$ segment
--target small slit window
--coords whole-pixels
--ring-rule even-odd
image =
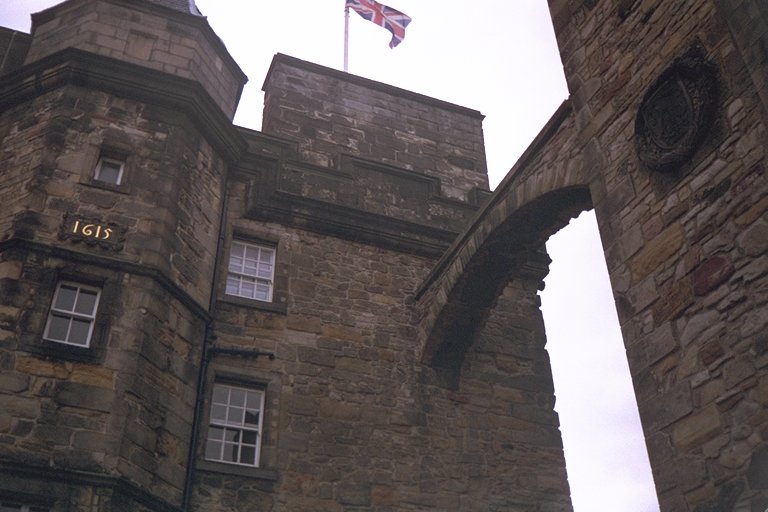
[[[122,181],[125,164],[124,161],[112,158],[105,157],[101,157],[98,162],[94,174],[94,179],[98,181],[114,185],[120,185]]]

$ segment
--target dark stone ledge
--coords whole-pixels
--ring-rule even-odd
[[[211,322],[211,316],[207,309],[200,304],[162,271],[154,267],[141,265],[112,258],[74,251],[60,247],[48,245],[34,241],[16,238],[0,241],[0,253],[7,251],[20,251],[31,252],[70,261],[97,266],[117,271],[149,278],[156,282],[171,295],[178,300],[196,316],[206,323]]]
[[[181,508],[170,503],[133,483],[121,476],[110,475],[80,471],[20,464],[11,464],[0,461],[0,491],[11,491],[15,489],[4,488],[8,484],[15,488],[14,482],[25,481],[39,481],[39,488],[51,491],[53,495],[48,498],[65,500],[69,495],[55,496],[55,489],[50,489],[58,484],[64,484],[68,488],[75,486],[106,488],[111,489],[114,494],[113,498],[118,497],[126,501],[134,501],[156,512],[180,512]]]
[[[200,84],[193,80],[179,77],[115,59],[72,48],[68,48],[0,77],[0,112],[65,85],[70,84],[99,90],[120,96],[163,106],[186,113],[196,126],[227,161],[235,161],[246,150],[245,142],[233,125]]]

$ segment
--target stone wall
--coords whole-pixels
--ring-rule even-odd
[[[321,166],[334,168],[340,164],[334,157],[340,153],[355,155],[439,178],[441,182],[440,195],[466,201],[474,189],[489,190],[481,121],[484,117],[476,111],[283,55],[277,54],[264,83],[265,99],[263,132],[298,141],[301,159]]]
[[[99,254],[160,271],[186,290],[198,304],[207,304],[210,294],[211,274],[200,270],[212,266],[216,249],[218,218],[209,213],[220,209],[223,162],[199,133],[185,127],[190,121],[184,114],[159,105],[149,105],[128,99],[73,86],[58,89],[7,112],[3,120],[3,160],[0,166],[5,178],[2,198],[6,206],[1,225],[5,238],[20,238],[53,245],[66,238],[71,226],[68,218],[90,219],[113,227],[115,243],[96,249],[86,242],[71,241],[69,248],[95,250]],[[123,183],[117,187],[95,180],[92,175],[101,155],[115,155],[125,159]],[[25,114],[30,107],[42,113],[32,120]]]
[[[217,337],[214,347],[248,349],[274,353],[274,360],[264,356],[251,360],[220,354],[212,361],[209,382],[218,377],[265,385],[267,398],[261,467],[250,469],[198,460],[193,504],[197,510],[249,509],[306,511],[325,510],[524,510],[569,511],[570,505],[549,367],[536,293],[542,278],[523,279],[508,287],[492,312],[488,325],[467,357],[458,388],[447,387],[440,371],[420,364],[410,292],[427,273],[434,260],[305,231],[243,219],[235,208],[230,210],[230,230],[277,243],[276,281],[287,285],[286,313],[221,295],[217,307]]]
[[[766,507],[766,480],[747,477],[768,442],[765,394],[760,384],[766,380],[766,306],[765,279],[768,224],[766,194],[766,116],[751,75],[724,20],[729,12],[719,12],[712,2],[598,3],[595,7],[551,2],[582,141],[597,148],[592,164],[601,175],[596,211],[602,235],[662,510],[681,510],[760,509]],[[715,70],[717,96],[710,128],[706,119],[696,120],[705,132],[683,159],[665,172],[654,170],[634,143],[638,130],[637,117],[649,88],[674,65],[697,55]],[[689,90],[701,95],[698,84]]]
[[[0,408],[8,414],[0,422],[0,472],[3,492],[30,499],[54,510],[169,510],[182,502],[202,345],[209,319],[207,312],[217,247],[225,163],[203,134],[193,128],[188,114],[157,99],[152,103],[62,80],[51,80],[26,96],[24,72],[16,75],[21,84],[4,82],[0,92],[4,107],[0,113],[2,196],[4,206],[0,220],[0,365]],[[98,287],[102,293],[93,335],[88,348],[44,341],[43,333],[56,284],[63,279]],[[116,186],[93,178],[100,155],[125,160],[122,182]],[[89,222],[111,230],[109,239],[82,236],[75,226]],[[78,67],[82,56],[72,53],[64,66]],[[63,64],[53,61],[51,77]],[[62,485],[44,486],[48,480]]]
[[[765,474],[767,445],[764,383],[766,379],[766,243],[766,134],[763,62],[757,56],[764,35],[764,8],[748,2],[629,2],[552,0],[550,6],[572,97],[564,110],[558,112],[419,289],[425,360],[450,365],[472,348],[464,332],[483,332],[487,307],[495,297],[475,301],[467,290],[484,290],[514,267],[516,245],[544,237],[567,220],[568,213],[595,206],[662,511],[764,510],[768,502]],[[742,31],[747,12],[754,16]]]
[[[76,48],[196,81],[202,85],[228,119],[232,119],[247,78],[227,52],[222,42],[214,33],[203,17],[188,15],[141,0],[132,1],[114,0],[96,2],[88,1],[66,2],[36,14],[32,18],[33,41],[24,63],[29,64],[66,48]]]

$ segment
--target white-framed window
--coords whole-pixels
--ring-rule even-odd
[[[0,500],[0,512],[49,512],[49,508],[37,506],[23,504],[18,502],[5,500]]]
[[[92,336],[101,289],[71,282],[62,281],[58,283],[56,289],[48,316],[44,334],[44,339],[51,341],[85,347],[89,347]]]
[[[103,182],[115,185],[120,185],[122,181],[125,162],[114,158],[100,157],[94,172],[94,179]]]
[[[258,466],[260,451],[264,402],[264,391],[259,389],[216,383],[213,388],[208,436],[206,441],[205,458],[208,460],[241,465]]]
[[[228,273],[225,294],[268,302],[272,302],[275,256],[275,248],[241,241],[233,241],[230,251]]]

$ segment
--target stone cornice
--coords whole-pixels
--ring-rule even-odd
[[[0,461],[0,475],[9,474],[16,478],[32,478],[48,482],[63,483],[69,486],[88,486],[111,489],[114,493],[133,500],[157,512],[180,512],[180,507],[175,506],[122,477],[97,473],[29,465],[30,464],[14,464]]]
[[[276,190],[269,204],[260,203],[248,212],[248,216],[252,218],[276,222],[295,227],[354,241],[390,249],[432,257],[436,257],[442,254],[456,236],[455,232],[421,225],[334,204],[320,201]]]
[[[242,161],[236,175],[248,183],[248,191],[246,216],[253,219],[276,222],[302,229],[377,246],[432,257],[440,256],[455,238],[466,218],[470,218],[480,206],[440,196],[440,179],[404,169],[347,155],[340,155],[338,167],[332,169],[270,156],[249,154],[249,158]],[[373,173],[395,186],[406,186],[411,192],[411,207],[429,209],[428,205],[439,205],[440,209],[453,212],[453,220],[435,218],[431,221],[425,220],[425,211],[413,216],[421,221],[407,219],[405,212],[386,214],[366,208],[365,187],[345,186]],[[330,183],[338,190],[347,192],[336,197],[311,196],[295,186],[313,178]],[[352,190],[357,191],[358,195],[350,196]]]
[[[206,323],[211,322],[211,316],[207,309],[181,288],[167,275],[159,269],[152,266],[142,265],[113,258],[70,250],[66,248],[18,238],[12,238],[0,242],[0,254],[7,251],[18,250],[32,252],[83,264],[94,265],[120,272],[146,277],[153,280],[185,306],[196,316]]]
[[[180,23],[199,27],[203,35],[217,52],[229,69],[235,75],[243,82],[247,81],[247,77],[235,60],[229,53],[224,43],[213,30],[210,26],[206,17],[188,14],[162,5],[142,0],[102,0],[116,5],[120,5],[130,9],[156,14],[161,17]],[[56,17],[60,10],[64,8],[61,3],[31,15],[33,34],[36,26],[49,21]],[[242,86],[240,92],[242,93]]]
[[[0,113],[8,109],[54,89],[70,84],[86,87],[154,104],[165,106],[185,113],[225,159],[231,162],[237,160],[246,148],[245,142],[233,125],[200,84],[194,81],[107,57],[97,55],[77,49],[70,48],[48,56],[0,78]]]
[[[469,117],[482,120],[485,116],[479,111],[465,107],[383,83],[296,58],[285,54],[278,53],[274,57],[262,86],[262,90],[266,90],[272,74],[278,65],[283,64],[315,73],[328,76],[368,89],[375,90],[397,97],[403,98],[437,108],[462,114]]]

